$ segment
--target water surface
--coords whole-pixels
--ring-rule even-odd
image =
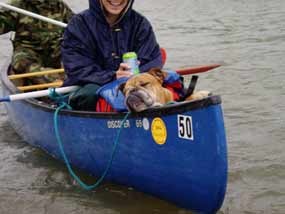
[[[285,40],[285,0],[273,0],[269,1],[261,0],[178,0],[174,1],[156,0],[136,0],[135,8],[149,18],[153,25],[159,42],[168,52],[167,68],[174,68],[215,63],[222,63],[222,67],[200,75],[197,89],[210,89],[213,93],[222,95],[228,145],[229,173],[229,179],[226,197],[220,213],[256,213],[281,214],[285,213],[285,98],[285,76],[284,72]],[[10,127],[3,105],[0,106],[0,213],[70,213],[108,213],[112,214],[121,213],[171,213],[184,214],[189,212],[168,203],[131,189],[113,184],[104,184],[95,191],[87,192],[78,187],[71,179],[64,165],[46,155],[42,152],[25,144]],[[11,46],[9,42],[9,35],[2,35],[0,39],[0,67],[9,59],[11,52]],[[77,13],[88,6],[88,1],[72,0],[67,2]]]

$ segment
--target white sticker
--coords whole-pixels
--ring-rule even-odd
[[[150,125],[149,120],[146,118],[141,119],[143,120],[139,119],[135,121],[137,129],[138,128],[145,128],[143,129],[147,131],[148,129],[149,131]]]
[[[178,115],[177,118],[178,130],[178,134],[179,138],[187,139],[188,140],[192,140],[194,139],[193,130],[192,122],[192,118],[191,116],[183,115]]]
[[[143,118],[143,127],[146,131],[149,130],[150,126],[149,120],[147,118]]]

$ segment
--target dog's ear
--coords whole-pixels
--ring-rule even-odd
[[[166,78],[168,74],[160,69],[158,68],[153,68],[149,70],[148,73],[154,76],[161,84],[163,83],[165,78]]]
[[[117,97],[120,90],[124,95],[124,90],[126,83],[123,83],[118,86],[116,95]]]

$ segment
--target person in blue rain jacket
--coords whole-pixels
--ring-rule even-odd
[[[122,55],[127,52],[135,52],[138,56],[140,72],[145,72],[154,67],[162,68],[162,61],[159,44],[158,44],[152,27],[149,21],[144,16],[132,9],[134,0],[89,0],[89,8],[81,13],[73,17],[66,28],[62,45],[62,60],[67,76],[64,85],[79,85],[83,87],[70,98],[70,103],[73,108],[79,110],[95,110],[95,104],[98,98],[96,91],[103,85],[120,78],[126,77],[130,77],[132,74],[128,65],[122,62]]]

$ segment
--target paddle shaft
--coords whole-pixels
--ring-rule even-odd
[[[0,102],[9,102],[18,100],[22,100],[26,99],[35,98],[46,96],[47,96],[50,94],[50,90],[48,89],[46,90],[44,90],[31,92],[16,94],[1,98],[0,97]],[[56,87],[55,92],[59,94],[63,94],[75,91],[76,90],[80,87],[78,86],[69,86],[65,87],[57,88]]]
[[[3,3],[0,3],[0,7],[3,7],[10,10],[26,15],[43,21],[59,26],[64,28],[68,25],[67,24],[53,19],[48,18],[44,16],[39,15],[25,10]]]
[[[46,75],[60,73],[64,73],[64,69],[56,69],[52,70],[47,70],[43,71],[35,72],[20,74],[14,74],[7,77],[11,80],[13,80],[23,78]],[[187,75],[192,74],[205,72],[212,69],[216,68],[220,66],[219,64],[210,64],[212,65],[207,65],[194,67],[181,69],[176,70],[177,73],[181,75]]]
[[[205,72],[218,67],[221,65],[217,64],[214,64],[212,65],[198,66],[196,67],[180,69],[176,70],[176,72],[180,75],[187,75],[200,73]],[[57,73],[63,73],[64,71],[64,69],[57,69],[53,70],[43,71],[30,73],[22,74],[18,74],[10,75],[9,78],[11,80],[15,80],[15,79],[31,77]],[[51,87],[59,87],[63,84],[62,83],[61,81],[57,81],[55,82],[43,84],[30,85],[26,86],[20,86],[17,88],[21,91],[29,91],[34,90],[43,89]]]

